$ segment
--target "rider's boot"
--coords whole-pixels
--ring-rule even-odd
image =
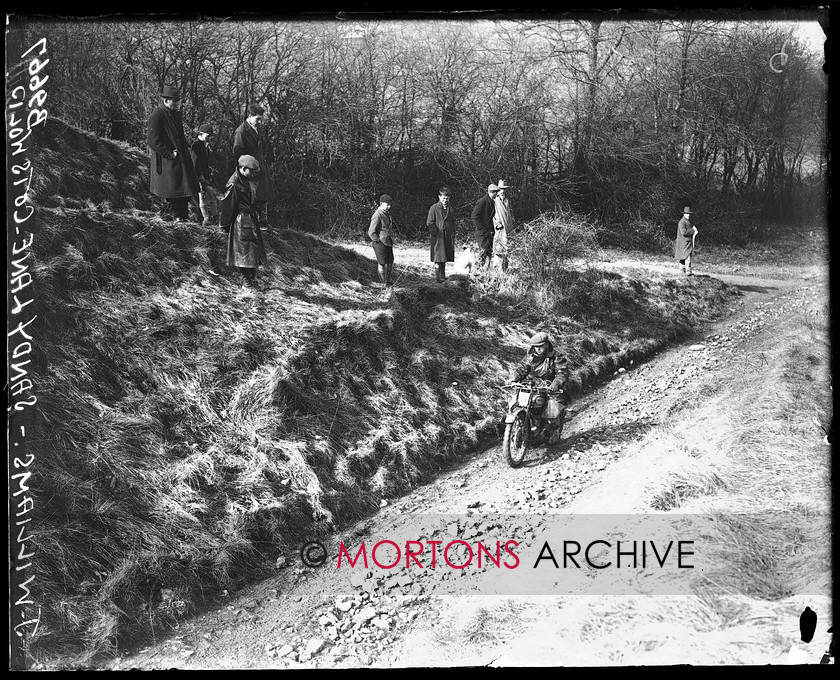
[[[561,417],[548,420],[548,424],[545,429],[551,432],[550,433],[547,438],[547,445],[554,445],[558,443],[560,439],[562,431],[562,415]]]

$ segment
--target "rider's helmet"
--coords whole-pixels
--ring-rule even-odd
[[[548,333],[544,332],[537,332],[530,340],[530,347],[546,344],[550,344],[550,339]]]

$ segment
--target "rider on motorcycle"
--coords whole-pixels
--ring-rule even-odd
[[[536,384],[548,387],[551,391],[564,390],[569,378],[568,363],[566,357],[556,351],[547,333],[539,332],[530,339],[530,347],[521,363],[516,366],[511,373],[511,382],[521,382],[527,378],[533,379]],[[553,433],[548,441],[549,445],[556,444],[560,436],[559,424],[564,414],[565,408],[564,404],[569,402],[568,395],[564,393],[560,399],[557,395],[547,395],[554,408],[545,409],[559,414],[556,418],[543,418],[547,428],[553,427]],[[516,400],[515,393],[512,401]]]

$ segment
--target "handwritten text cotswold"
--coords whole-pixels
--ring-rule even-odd
[[[37,317],[30,306],[34,300],[30,268],[34,235],[25,225],[34,212],[29,195],[33,172],[32,163],[27,154],[30,136],[36,126],[44,124],[47,118],[45,85],[50,77],[43,71],[50,60],[45,57],[47,46],[46,38],[42,38],[20,55],[20,64],[29,74],[29,83],[14,85],[7,100],[7,187],[11,188],[7,200],[7,224],[14,227],[14,237],[9,230],[10,248],[7,252],[8,261],[10,305],[7,316],[7,358],[9,370],[9,398],[10,490],[11,586],[12,624],[16,637],[21,640],[36,633],[40,619],[40,609],[33,600],[34,579],[32,559],[36,553],[32,543],[33,534],[29,525],[35,505],[29,485],[36,455],[27,451],[25,418],[27,409],[37,403],[30,367],[34,339],[31,325]]]

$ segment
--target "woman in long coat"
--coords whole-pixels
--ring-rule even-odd
[[[252,156],[244,155],[239,160],[238,168],[227,182],[224,196],[220,202],[220,223],[222,228],[228,230],[227,265],[238,267],[243,276],[243,286],[256,288],[256,274],[259,264],[268,262],[260,229],[261,223],[261,202],[256,199],[258,188],[257,175],[260,165]]]
[[[692,211],[691,207],[685,207],[683,216],[678,224],[676,241],[675,246],[675,257],[680,263],[682,267],[682,273],[693,277],[692,264],[692,258],[694,250],[694,237],[698,232],[697,228],[690,222]]]
[[[454,243],[455,223],[454,212],[449,204],[451,197],[451,191],[446,187],[442,187],[439,191],[439,201],[430,207],[427,219],[427,226],[431,235],[430,254],[430,260],[436,264],[436,282],[440,283],[444,281],[446,277],[445,272],[446,262],[454,262]]]

